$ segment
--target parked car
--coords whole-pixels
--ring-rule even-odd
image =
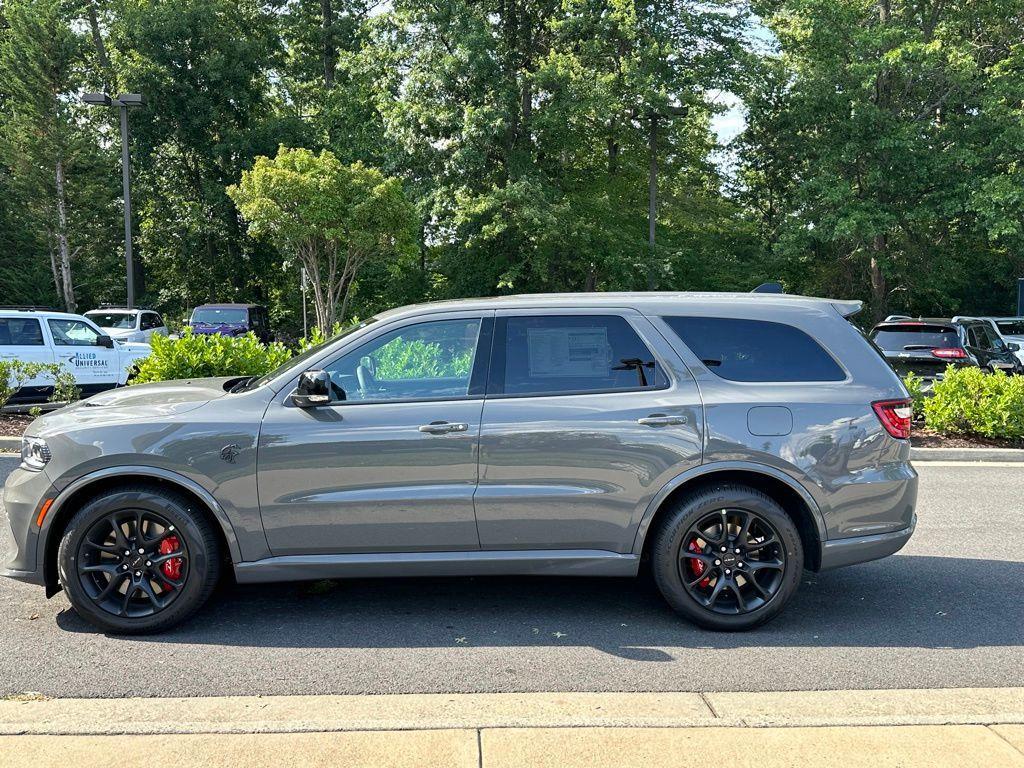
[[[143,309],[130,309],[114,307],[104,307],[86,312],[85,316],[94,322],[103,331],[117,341],[140,342],[150,343],[153,334],[168,335],[168,330],[161,316],[155,311]]]
[[[4,499],[16,546],[5,575],[66,593],[79,614],[107,632],[151,632],[175,625],[207,600],[226,567],[240,583],[356,577],[498,574],[633,576],[648,559],[661,592],[673,609],[702,626],[723,630],[748,629],[775,617],[795,594],[804,568],[816,571],[880,558],[898,551],[914,533],[917,476],[909,460],[910,400],[899,378],[847,319],[861,303],[769,294],[591,293],[464,300],[400,308],[362,322],[260,378],[220,378],[141,385],[97,397],[33,421],[24,436],[21,465],[7,480]]]
[[[125,384],[130,370],[137,361],[148,356],[151,350],[148,344],[134,343],[116,343],[85,316],[54,311],[16,310],[0,310],[0,359],[18,360],[26,362],[59,363],[71,371],[83,395],[89,395]],[[10,405],[45,401],[53,391],[52,379],[41,376],[30,380],[9,400]]]
[[[960,317],[951,319],[922,318],[911,320],[891,320],[876,324],[869,335],[900,377],[912,373],[922,378],[925,391],[930,390],[936,381],[941,380],[947,367],[979,367],[988,371],[1003,370],[1008,373],[1024,373],[1024,366],[1016,355],[1020,348],[1015,344],[1007,344],[994,332],[989,323],[981,319]]]
[[[1021,348],[1015,353],[1020,361],[1024,364],[1024,317],[986,317],[980,318],[994,324],[997,332],[1006,344],[1016,344]]]
[[[237,304],[206,304],[195,308],[188,323],[195,334],[220,334],[230,336],[240,336],[252,332],[262,343],[268,343],[273,339],[269,326],[267,310],[259,305]]]

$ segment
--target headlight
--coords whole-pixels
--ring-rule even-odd
[[[26,469],[37,471],[42,470],[51,458],[51,452],[44,439],[32,437],[23,437],[21,451],[21,466]]]

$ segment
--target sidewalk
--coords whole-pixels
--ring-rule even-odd
[[[850,766],[975,766],[1024,767],[1024,688],[939,690],[749,693],[560,693],[81,700],[0,701],[0,767],[112,764],[122,768],[172,763],[183,766],[418,766],[553,767],[642,765],[646,768],[666,766],[827,766],[831,768]]]

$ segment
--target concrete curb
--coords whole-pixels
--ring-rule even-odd
[[[912,447],[910,453],[911,461],[916,462],[940,461],[949,462],[986,463],[1024,463],[1024,449],[1008,448],[926,448]]]
[[[0,452],[20,453],[21,447],[21,437],[0,436]]]
[[[978,725],[1024,724],[1024,688],[958,689],[751,693],[609,693],[439,694],[188,698],[176,699],[69,699],[0,701],[0,735],[58,735],[295,733],[532,728],[591,728],[794,727]]]

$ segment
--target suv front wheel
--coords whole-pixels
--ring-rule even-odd
[[[673,608],[698,625],[715,630],[746,630],[767,622],[781,611],[796,591],[802,570],[804,557],[799,535],[793,522],[779,504],[761,491],[739,484],[723,484],[702,489],[679,499],[666,514],[656,532],[651,553],[653,574],[660,591]]]
[[[71,519],[60,541],[57,564],[60,582],[77,614],[106,632],[130,634],[155,632],[166,629],[192,614],[207,600],[218,580],[220,565],[219,542],[209,521],[187,498],[171,491],[144,486],[110,489],[90,499]]]

